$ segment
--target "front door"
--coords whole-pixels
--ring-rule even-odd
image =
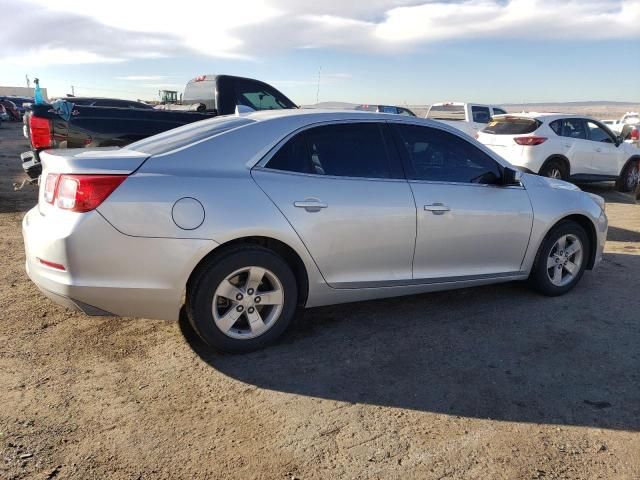
[[[306,246],[328,284],[336,288],[352,288],[382,286],[411,280],[412,271],[411,267],[416,233],[415,206],[408,182],[402,176],[397,156],[388,156],[389,140],[385,140],[384,124],[366,122],[336,124],[314,127],[297,134],[287,141],[262,167],[254,168],[252,174],[255,180],[282,212]]]
[[[606,130],[598,124],[592,121],[586,121],[587,127],[587,134],[592,152],[591,169],[593,175],[608,176],[618,176],[620,172],[622,160],[620,150],[615,143],[615,138]]]
[[[528,244],[532,226],[533,212],[526,190],[520,186],[499,186],[502,169],[496,161],[475,145],[459,136],[436,128],[395,123],[398,141],[417,206],[417,238],[413,266],[414,280],[437,281],[451,281],[516,274],[520,269]]]

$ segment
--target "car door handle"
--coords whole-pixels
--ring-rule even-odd
[[[597,152],[602,152],[602,149],[599,147],[594,150]]]
[[[441,215],[448,211],[451,211],[449,207],[441,203],[432,203],[434,204],[430,204],[424,205],[424,210],[426,211],[430,211],[435,215]]]
[[[573,146],[570,144],[565,144],[563,145],[567,148],[571,148]]]
[[[327,204],[317,199],[306,199],[303,201],[294,201],[294,207],[300,208],[304,208],[307,212],[317,212],[329,206]]]

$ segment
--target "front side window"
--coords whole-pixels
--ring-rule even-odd
[[[589,131],[589,138],[591,141],[609,143],[615,143],[611,135],[596,123],[589,121],[587,123],[587,127]]]
[[[467,141],[448,132],[433,128],[414,125],[404,125],[398,124],[397,126],[409,163],[407,175],[412,179],[419,180],[464,183],[493,184],[497,182],[501,175],[499,166],[492,158]]]
[[[391,178],[391,173],[384,140],[379,124],[373,123],[351,123],[317,127],[301,132],[288,141],[269,161],[265,167],[279,170],[320,175],[369,178]]]
[[[562,125],[561,136],[570,138],[579,139],[587,139],[583,119],[569,119],[564,119]]]
[[[489,107],[476,106],[472,106],[472,112],[473,122],[478,123],[488,123],[490,119],[490,114]]]

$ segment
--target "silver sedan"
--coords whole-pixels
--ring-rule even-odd
[[[350,111],[293,110],[221,117],[184,126],[118,149],[51,150],[41,155],[43,167],[38,203],[23,219],[27,272],[43,293],[59,303],[92,315],[119,315],[176,320],[183,305],[195,330],[212,347],[226,351],[250,351],[276,340],[291,322],[298,308],[318,306],[526,279],[533,288],[545,295],[563,295],[575,286],[586,269],[592,269],[601,258],[607,230],[604,200],[565,182],[516,172],[506,161],[481,144],[450,127],[427,120],[392,115]]]

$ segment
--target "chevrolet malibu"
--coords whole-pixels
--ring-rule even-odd
[[[310,307],[526,279],[542,295],[561,295],[575,287],[586,269],[591,269],[600,261],[608,228],[603,199],[560,180],[521,173],[488,148],[445,124],[404,116],[351,111],[294,110],[221,117],[184,126],[118,149],[48,151],[44,154],[38,204],[23,219],[27,273],[45,295],[59,303],[92,315],[117,315],[176,320],[183,305],[195,330],[209,346],[222,351],[243,352],[266,346],[284,333],[299,307]]]

